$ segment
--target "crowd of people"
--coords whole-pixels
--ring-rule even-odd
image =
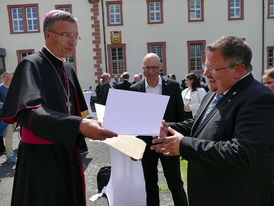
[[[142,80],[143,78],[143,73],[135,74],[134,73],[133,80],[134,81],[130,81],[130,74],[127,72],[125,72],[120,75],[115,75],[111,84],[111,75],[108,73],[103,73],[98,84],[97,84],[95,89],[96,95],[96,102],[105,106],[109,87],[110,88],[126,90],[130,90],[130,86]],[[185,101],[188,101],[188,105],[194,109],[185,109],[187,117],[194,112],[194,116],[196,111],[199,106],[196,101],[197,100],[192,99],[192,105],[189,97],[191,90],[196,91],[196,87],[199,92],[199,96],[194,97],[198,100],[199,104],[203,98],[203,97],[208,90],[208,86],[206,85],[206,81],[202,74],[197,73],[189,73],[184,80],[182,80],[180,89],[182,92],[183,100],[186,105]],[[176,75],[172,73],[165,76],[160,72],[160,76],[164,77],[164,78],[176,81]],[[189,95],[188,97],[184,98],[185,94]],[[194,87],[191,86],[194,80]],[[194,79],[188,79],[192,77]],[[200,97],[201,91],[202,93]],[[188,83],[191,82],[191,84]]]
[[[141,74],[134,74],[134,82],[129,82],[130,76],[126,71],[120,76],[115,76],[112,88],[170,96],[161,127],[159,137],[137,136],[148,144],[141,160],[144,174],[147,206],[160,206],[157,170],[158,160],[162,163],[164,173],[175,206],[240,206],[244,205],[255,206],[273,206],[273,188],[274,165],[273,158],[274,141],[273,137],[274,129],[274,68],[266,71],[263,76],[263,84],[254,79],[251,66],[252,51],[245,41],[235,36],[224,36],[206,47],[206,61],[203,67],[203,75],[207,76],[209,92],[204,86],[205,81],[201,74],[188,73],[185,78],[186,88],[181,89],[173,73],[167,78],[161,75],[162,64],[158,55],[153,53],[146,54],[143,59]],[[4,82],[0,87],[2,93],[0,98],[1,114],[0,119],[8,125],[2,135],[8,139],[17,123],[21,125],[21,139],[18,150],[18,159],[7,140],[6,145],[7,161],[13,163],[17,162],[11,202],[11,206],[46,206],[51,205],[82,206],[86,205],[84,176],[79,148],[84,139],[104,140],[118,135],[103,128],[101,122],[86,118],[87,108],[79,82],[72,68],[64,59],[71,56],[79,39],[77,19],[69,13],[58,10],[53,10],[47,13],[43,21],[45,44],[41,51],[26,57],[19,63],[11,81],[12,74],[4,73]],[[104,73],[99,85],[96,89],[98,103],[106,104],[111,77],[109,73]],[[180,169],[180,156],[188,162],[188,170],[187,195],[184,190]]]

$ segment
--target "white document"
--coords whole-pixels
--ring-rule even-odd
[[[169,96],[138,92],[124,90],[114,89],[109,89],[104,116],[103,124],[103,128],[107,129],[120,135],[135,135],[154,136],[158,136],[160,131],[161,122],[163,118],[168,102]]]
[[[103,105],[95,103],[95,108],[97,116],[97,120],[103,123],[104,116],[105,110],[105,105]]]
[[[136,138],[136,136],[128,135],[118,135],[117,137],[109,138],[103,141],[102,142],[107,144],[118,150],[123,153],[138,160],[142,159],[144,151],[145,151],[146,143],[140,139]],[[98,121],[103,122],[103,119],[105,110],[105,106],[100,104],[95,103],[95,105],[97,116]]]

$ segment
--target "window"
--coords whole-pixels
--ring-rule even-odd
[[[106,2],[107,7],[107,11],[108,19],[107,17],[108,25],[109,26],[118,26],[123,25],[122,7],[122,1],[108,1],[110,2]]]
[[[203,2],[205,1],[201,0],[188,0],[188,20],[189,22],[196,21],[203,21],[204,19],[204,11],[203,7],[204,9]]]
[[[3,56],[0,56],[0,72],[1,74],[6,71],[5,66],[5,61],[3,60],[5,60]]]
[[[73,56],[66,58],[66,61],[70,64],[73,69],[75,68],[74,62],[75,64],[74,58],[75,54],[73,54]]]
[[[56,5],[55,8],[56,10],[60,10],[65,11],[71,13],[72,13],[72,5],[71,4],[68,4],[64,5]]]
[[[153,53],[157,54],[160,58],[163,65],[161,73],[162,72],[165,76],[167,71],[166,64],[166,43],[164,42],[149,42],[151,43],[147,43],[148,54],[149,53]]]
[[[187,42],[188,50],[188,62],[189,72],[202,72],[202,63],[204,63],[205,59],[205,47],[206,41],[204,40],[200,40],[202,41],[189,41]]]
[[[268,0],[268,18],[274,18],[274,0]]]
[[[6,70],[5,66],[5,62],[6,50],[4,48],[0,48],[0,74],[4,73]]]
[[[267,68],[271,68],[274,67],[274,46],[269,46],[271,47],[267,47]]]
[[[244,5],[244,0],[228,0],[228,19],[231,20],[236,20],[245,18],[243,16],[244,11],[243,13]]]
[[[75,58],[76,60],[76,57],[75,53],[77,52],[74,51],[72,56],[67,58],[66,57],[66,61],[70,64],[73,69],[74,69],[75,73],[77,73]],[[58,10],[66,11],[67,12],[72,13],[72,5],[70,4],[66,4],[64,5],[55,5],[55,9]]]
[[[19,63],[24,57],[26,57],[28,55],[29,55],[34,53],[34,49],[28,49],[24,50],[17,50],[17,59]]]
[[[162,23],[163,23],[163,0],[147,0],[147,4],[148,22],[149,24]]]
[[[116,44],[114,45],[108,45],[109,69],[109,73],[112,75],[121,75],[123,72],[127,71],[126,66],[126,48],[125,44]]]
[[[36,32],[40,32],[39,20],[38,5],[39,4],[27,4],[25,5],[8,5],[8,9],[10,28],[10,33],[19,33]]]

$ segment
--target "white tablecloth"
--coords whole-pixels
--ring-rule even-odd
[[[111,159],[111,176],[108,184],[106,188],[106,194],[108,198],[109,204],[111,206],[146,206],[146,200],[145,183],[144,179],[142,166],[141,161],[135,161],[131,160],[129,156],[126,155],[111,147],[109,147]]]
[[[94,116],[91,109],[90,104],[90,100],[92,93],[92,91],[86,91],[88,92],[83,92],[84,97],[87,105],[88,107],[89,115],[86,117],[94,117]]]

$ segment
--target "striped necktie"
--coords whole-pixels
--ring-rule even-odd
[[[214,98],[213,100],[208,107],[205,113],[204,114],[203,118],[201,119],[200,124],[204,121],[204,120],[214,107],[220,100],[223,96],[222,94],[217,94]]]

